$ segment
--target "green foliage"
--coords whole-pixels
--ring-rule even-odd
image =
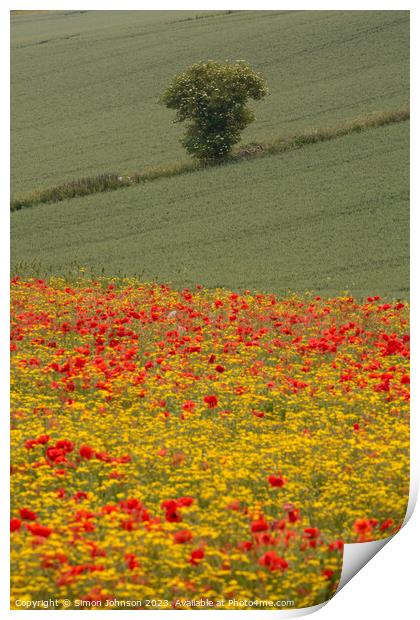
[[[224,160],[235,143],[239,142],[241,131],[255,120],[254,112],[247,106],[248,99],[260,100],[269,93],[264,77],[242,61],[221,63],[212,60],[194,64],[184,72],[177,75],[161,98],[161,102],[169,108],[177,110],[176,121],[191,121],[181,142],[189,154],[201,160]]]

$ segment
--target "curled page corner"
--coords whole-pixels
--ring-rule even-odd
[[[375,541],[344,544],[342,571],[340,581],[336,591],[335,595],[377,554],[392,538],[398,534],[398,532],[386,538]],[[401,529],[406,525],[413,513],[418,494],[418,480],[416,475],[412,475],[410,479],[410,490],[406,513]]]
[[[376,541],[344,544],[342,571],[340,581],[335,594],[337,594],[362,568],[394,537],[392,536]]]
[[[379,551],[398,534],[398,532],[381,540],[358,543],[348,543],[344,545],[342,569],[340,581],[334,595],[335,596]],[[405,517],[401,529],[407,524],[414,511],[418,495],[419,480],[418,480],[417,472],[411,471],[409,498]],[[330,598],[314,606],[294,609],[287,609],[281,610],[281,617],[300,617],[309,615],[318,611],[332,599]],[[254,614],[260,614],[265,616],[269,612],[261,611],[255,611]]]

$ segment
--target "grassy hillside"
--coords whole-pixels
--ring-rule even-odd
[[[184,156],[178,141],[181,127],[171,125],[173,113],[156,103],[157,98],[175,73],[199,59],[244,59],[266,75],[272,95],[256,105],[258,121],[244,133],[244,141],[259,140],[376,111],[393,109],[408,103],[408,21],[409,11],[277,11],[246,12],[149,11],[129,12],[58,11],[45,14],[12,15],[12,192],[18,193],[44,187],[74,178],[111,170],[134,172],[146,164],[163,164]],[[266,169],[274,163],[251,166],[253,172]],[[247,169],[241,168],[239,183],[246,182],[242,175]],[[183,181],[178,188],[170,191],[182,191]],[[94,205],[100,208],[102,197]]]
[[[38,271],[42,274],[68,272],[74,263],[112,274],[138,274],[144,278],[170,281],[177,286],[192,285],[199,282],[208,286],[224,286],[282,292],[288,289],[334,293],[349,289],[356,295],[381,293],[389,297],[407,297],[408,287],[408,121],[305,147],[301,150],[187,174],[173,179],[161,179],[149,184],[19,211],[12,215],[12,253],[15,272]]]

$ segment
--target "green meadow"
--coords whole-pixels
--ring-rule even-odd
[[[84,266],[94,273],[104,272],[118,275],[139,275],[144,278],[168,281],[178,286],[200,284],[281,292],[309,289],[329,294],[349,289],[355,294],[390,294],[399,298],[408,295],[408,122],[336,139],[331,142],[311,145],[296,151],[209,169],[119,190],[21,210],[12,216],[12,249],[16,273],[32,267],[40,273],[68,273],[76,266]]]
[[[103,172],[138,173],[148,166],[169,166],[187,157],[178,142],[183,128],[172,123],[173,113],[156,102],[173,75],[200,59],[244,59],[266,76],[271,96],[253,105],[258,120],[243,133],[243,143],[264,142],[409,105],[409,11],[136,11],[59,11],[12,15],[12,197]],[[251,159],[57,203],[36,205],[11,214],[12,272],[37,275],[66,274],[83,267],[92,272],[113,275],[135,275],[183,286],[196,284],[268,291],[307,290],[333,294],[348,290],[355,295],[380,294],[389,297],[408,297],[408,169],[409,122],[403,121],[281,153]]]

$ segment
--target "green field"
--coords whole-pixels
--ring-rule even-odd
[[[244,141],[268,139],[281,134],[351,118],[373,111],[393,109],[408,103],[409,63],[409,11],[383,11],[252,11],[225,12],[173,11],[104,11],[63,11],[54,13],[12,16],[12,194],[26,192],[78,177],[106,171],[133,172],[148,164],[163,164],[185,155],[178,141],[182,128],[172,125],[173,113],[157,103],[157,99],[175,73],[201,59],[244,59],[266,76],[272,95],[256,105],[257,121],[244,134]]]
[[[170,281],[177,286],[201,284],[280,292],[313,289],[327,294],[349,289],[355,294],[383,294],[406,298],[408,289],[408,121],[304,148],[298,151],[186,174],[175,179],[160,179],[148,184],[48,205],[42,205],[16,212],[12,218],[12,251],[16,272],[23,272],[21,260],[35,266],[41,261],[41,273],[68,273],[74,261],[99,273],[103,265],[107,273],[137,274],[147,279]]]
[[[268,78],[271,95],[255,105],[257,121],[244,132],[243,142],[262,141],[407,105],[409,100],[409,13],[405,11],[326,11],[232,12],[151,11],[125,12],[59,11],[51,13],[12,16],[12,195],[20,194],[80,177],[110,171],[121,173],[139,172],[146,165],[167,165],[186,157],[178,141],[182,128],[171,124],[173,114],[155,101],[176,72],[201,59],[245,59]],[[409,122],[399,122],[283,153],[188,173],[110,192],[24,209],[11,214],[12,272],[23,274],[67,274],[82,266],[96,274],[131,275],[168,282],[176,286],[204,285],[278,292],[311,290],[331,295],[348,290],[355,295],[408,296],[409,235]]]

